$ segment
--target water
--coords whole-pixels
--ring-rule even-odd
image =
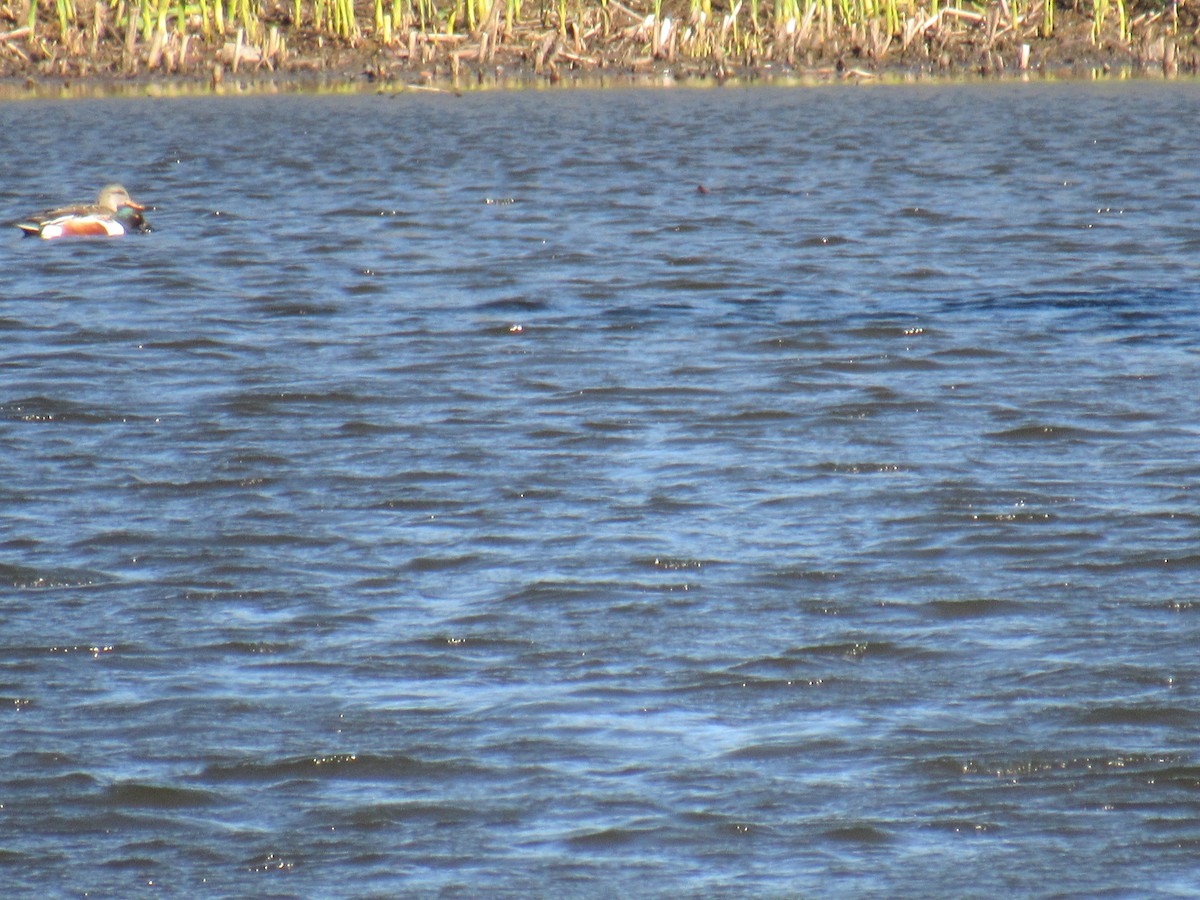
[[[152,211],[152,235],[79,244],[7,238],[0,310],[0,891],[6,896],[1012,896],[1195,896],[1199,891],[1200,525],[1196,332],[1200,331],[1200,192],[1193,177],[1200,84],[954,86],[87,101],[4,105],[0,205],[8,219],[120,178]]]

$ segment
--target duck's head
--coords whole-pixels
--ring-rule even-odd
[[[133,201],[126,189],[121,184],[111,184],[104,187],[100,192],[97,203],[100,207],[115,212],[123,208],[141,211],[145,210],[144,206]]]
[[[123,206],[112,214],[112,219],[117,222],[129,233],[148,232],[150,228],[144,217],[140,207]]]

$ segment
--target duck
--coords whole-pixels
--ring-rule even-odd
[[[30,216],[15,223],[26,235],[49,239],[78,236],[116,236],[149,230],[142,214],[146,207],[134,201],[121,184],[109,184],[101,190],[94,204],[77,204],[58,208]]]

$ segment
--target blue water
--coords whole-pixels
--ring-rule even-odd
[[[1200,332],[1200,192],[1193,177],[1200,85],[1186,82],[531,92],[8,103],[2,107],[0,208],[9,220],[120,179],[150,210],[151,234],[102,241],[40,242],[9,232],[0,295],[0,894],[7,896],[389,897],[1197,896],[1200,840],[1200,526],[1196,333]]]

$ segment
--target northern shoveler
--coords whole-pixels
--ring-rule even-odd
[[[132,232],[140,232],[148,229],[142,213],[146,207],[132,200],[125,187],[118,184],[110,184],[102,189],[95,204],[80,204],[54,209],[28,217],[14,224],[28,236],[36,236],[45,239],[73,236],[117,236]]]

